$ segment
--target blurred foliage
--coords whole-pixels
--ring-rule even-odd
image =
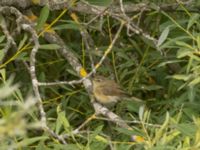
[[[128,122],[136,130],[132,131],[123,129],[99,116],[88,123],[78,134],[74,135],[70,132],[79,126],[93,114],[94,110],[90,102],[89,96],[82,85],[71,86],[67,85],[40,87],[40,93],[42,97],[45,110],[47,114],[48,126],[58,134],[68,134],[67,145],[62,145],[56,140],[51,138],[39,128],[39,118],[37,106],[28,107],[28,110],[25,106],[34,100],[33,96],[29,96],[32,91],[31,79],[23,61],[29,62],[29,56],[32,46],[30,46],[23,51],[11,62],[7,64],[5,68],[1,68],[0,105],[0,144],[1,149],[7,149],[11,148],[22,149],[66,149],[70,150],[79,149],[92,149],[102,150],[111,149],[122,150],[126,149],[171,150],[195,150],[200,149],[200,97],[197,96],[200,94],[199,82],[200,84],[200,19],[199,10],[196,11],[195,6],[200,4],[195,2],[189,7],[180,4],[176,10],[169,11],[165,11],[153,9],[147,12],[143,12],[140,17],[136,17],[134,21],[141,28],[150,35],[158,39],[157,48],[148,40],[141,35],[135,34],[131,36],[127,36],[127,29],[124,27],[112,51],[105,60],[102,65],[97,71],[97,73],[116,80],[122,86],[124,90],[146,102],[146,108],[135,102],[125,101],[117,104],[112,110]],[[43,82],[62,81],[69,81],[75,79],[79,77],[66,60],[58,52],[59,45],[48,43],[40,36],[40,48],[37,54],[36,70],[38,79]],[[87,71],[91,71],[91,62],[80,33],[80,26],[72,20],[67,13],[52,27],[60,36],[80,61]],[[120,23],[109,16],[105,16],[101,19],[97,19],[86,27],[89,34],[93,39],[98,50],[90,49],[95,65],[103,55],[104,50],[108,47],[118,28]],[[39,31],[45,23],[52,23],[60,13],[60,11],[49,11],[47,7],[42,8],[34,8],[34,13],[40,16],[35,30]],[[18,49],[23,48],[28,42],[30,37],[27,33],[23,33],[16,39]],[[111,4],[112,0],[88,0],[89,3],[100,6],[107,6]],[[139,143],[130,142],[130,135],[137,134],[142,136],[146,139],[144,143]],[[93,15],[77,13],[82,24],[89,22],[94,17]],[[4,34],[0,31],[0,58],[2,59],[4,55],[2,51],[6,43],[6,39]],[[149,5],[152,9],[156,5],[165,4],[169,4],[173,1],[164,0],[160,1],[151,1]],[[123,3],[134,3],[147,2],[149,1],[128,0]],[[14,29],[11,18],[10,23],[9,30]],[[11,51],[7,60],[16,52]],[[132,17],[138,14],[127,14]],[[136,119],[141,123],[133,123]]]

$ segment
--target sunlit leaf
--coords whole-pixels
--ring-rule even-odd
[[[40,14],[39,18],[38,19],[36,28],[37,30],[41,30],[44,26],[44,25],[46,22],[49,15],[49,10],[48,6],[44,6],[41,11]]]
[[[193,86],[199,83],[200,83],[200,77],[198,77],[196,78],[189,83],[190,86]]]
[[[143,118],[144,112],[145,107],[143,106],[142,105],[139,109],[139,118],[142,122]]]
[[[27,41],[28,37],[27,34],[24,34],[23,38],[20,42],[18,48],[19,49],[20,49],[24,46],[26,41]]]
[[[190,77],[189,75],[179,74],[175,74],[177,75],[173,75],[172,78],[179,80],[183,80],[186,81],[191,78]]]
[[[189,49],[187,50],[195,50],[195,48],[191,45],[190,45],[185,42],[180,41],[176,41],[175,43],[180,46],[187,48]]]
[[[169,27],[168,27],[164,29],[160,36],[158,40],[157,46],[159,47],[161,44],[162,46],[162,44],[166,39],[168,35],[170,30],[169,31]]]
[[[193,52],[187,49],[181,49],[179,50],[178,50],[177,54],[177,58],[182,58],[190,55],[194,53]]]
[[[195,22],[199,22],[199,20],[198,20],[200,16],[198,13],[194,13],[196,14],[192,14],[190,18],[187,26],[187,29],[188,31]]]
[[[59,49],[61,47],[59,45],[55,44],[41,44],[40,47],[40,49],[53,50]]]

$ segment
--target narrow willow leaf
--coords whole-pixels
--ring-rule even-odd
[[[39,137],[29,138],[25,138],[25,139],[17,143],[15,148],[19,148],[27,146],[32,144],[38,141],[44,140],[49,138],[46,136],[41,136]]]
[[[170,61],[166,61],[159,64],[158,67],[162,67],[168,64],[173,64],[177,63],[184,62],[184,60],[168,60]]]
[[[187,29],[188,31],[195,22],[200,22],[198,20],[200,15],[197,13],[193,14],[190,18],[187,26]]]
[[[49,10],[48,6],[44,6],[41,11],[40,14],[39,18],[38,19],[36,28],[37,30],[41,30],[45,23],[49,15]]]
[[[189,101],[193,102],[195,98],[196,92],[195,88],[193,87],[195,86],[189,86],[188,93],[188,97]]]
[[[169,27],[168,27],[164,29],[160,36],[158,40],[157,46],[158,48],[161,44],[162,46],[162,44],[166,39],[168,35],[170,30],[169,31]]]
[[[19,60],[28,61],[30,59],[27,55],[27,52],[21,52],[16,59]]]
[[[44,45],[40,45],[40,49],[53,50],[59,49],[61,47],[59,45],[55,44],[42,44]]]
[[[167,48],[181,48],[175,44],[177,40],[178,41],[187,41],[191,39],[189,36],[180,36],[182,37],[178,37],[171,39],[167,38],[169,39],[159,47],[162,49]]]
[[[0,60],[2,60],[4,58],[5,54],[3,50],[0,50]]]
[[[52,29],[56,30],[60,30],[67,29],[79,30],[79,28],[80,28],[78,24],[74,23],[69,23],[71,24],[64,24],[56,26]]]
[[[166,140],[165,144],[166,143],[172,142],[174,139],[178,138],[176,137],[180,135],[180,132],[178,131],[174,131],[167,136],[166,137],[165,141]]]
[[[65,144],[61,144],[57,142],[55,142],[51,144],[52,146],[51,145],[52,148],[47,149],[47,147],[45,144],[45,149],[48,150],[53,150],[51,149],[58,150],[82,150],[86,149],[85,146],[80,144],[81,143],[77,144],[78,143],[74,144],[69,144],[71,143]]]
[[[178,74],[174,75],[171,77],[177,80],[182,80],[186,81],[191,77],[188,75],[187,75]]]
[[[144,110],[145,107],[143,106],[142,105],[139,109],[139,119],[142,121],[143,120]]]
[[[19,49],[20,49],[24,46],[26,41],[27,41],[28,37],[27,34],[24,34],[23,38],[20,42],[18,48]]]
[[[175,43],[180,46],[187,48],[189,49],[187,50],[195,50],[195,48],[188,44],[184,42],[180,41],[176,41]]]
[[[96,134],[95,139],[99,141],[99,142],[106,143],[106,144],[110,142],[105,138],[101,136],[97,135]]]
[[[200,36],[197,36],[197,45],[199,51],[200,49]]]
[[[169,122],[170,117],[168,112],[167,111],[165,121],[164,122],[160,129],[157,131],[155,136],[154,141],[159,141],[161,138],[162,136],[163,138],[166,133],[165,130],[166,130]]]
[[[177,53],[177,58],[181,58],[191,55],[193,52],[187,49],[179,49]]]
[[[193,57],[190,57],[194,55],[188,55],[190,56],[186,70],[187,75],[190,71],[192,67],[193,63],[194,62]]]
[[[90,4],[94,5],[103,6],[109,6],[112,2],[112,0],[87,0]]]
[[[70,125],[65,115],[65,113],[63,110],[62,112],[58,112],[58,116],[56,124],[56,133],[59,133],[59,131],[61,128],[62,125],[66,131],[69,132],[69,129]]]
[[[194,136],[197,131],[197,127],[193,124],[191,124],[187,123],[189,124],[184,123],[186,124],[177,124],[176,127],[182,134],[190,137],[194,138]]]
[[[131,136],[131,135],[135,135],[144,136],[143,132],[142,134],[141,131],[136,128],[133,129],[135,130],[131,130],[123,128],[116,128],[114,129],[120,133],[124,133],[123,134]]]
[[[199,82],[200,84],[200,77],[198,77],[196,78],[189,83],[190,86],[193,86],[198,84]]]
[[[0,68],[0,72],[2,79],[3,77],[4,82],[6,79],[6,70],[7,69],[3,68],[1,70]],[[1,51],[0,50],[0,52],[1,52]]]
[[[0,36],[0,43],[4,41],[5,37],[4,35],[2,36]]]

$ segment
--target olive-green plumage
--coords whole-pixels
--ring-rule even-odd
[[[129,95],[121,89],[119,85],[114,81],[101,76],[96,76],[93,80],[93,93],[97,101],[103,104],[115,103],[120,100],[124,97],[128,97]]]

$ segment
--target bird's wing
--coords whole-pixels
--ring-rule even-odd
[[[98,87],[102,89],[101,90],[102,94],[109,96],[120,96],[118,97],[128,96],[128,94],[125,94],[127,93],[123,91],[118,84],[117,84],[113,81],[108,80],[107,83],[108,84],[103,85],[100,87]],[[107,85],[113,85],[111,86],[105,86]]]

